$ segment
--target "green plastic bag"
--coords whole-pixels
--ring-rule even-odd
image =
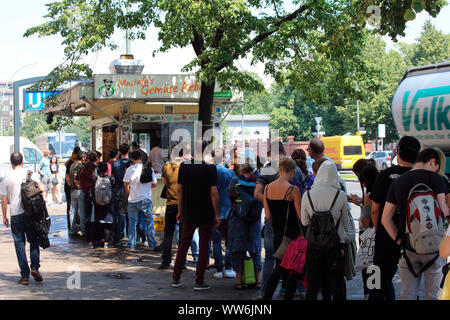
[[[246,257],[244,260],[243,280],[243,284],[248,285],[256,284],[255,272],[253,260],[251,257]]]

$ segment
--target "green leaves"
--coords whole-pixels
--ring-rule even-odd
[[[145,31],[153,25],[158,29],[158,38],[162,44],[154,52],[165,52],[173,48],[191,47],[197,56],[184,67],[182,71],[193,71],[202,82],[209,83],[217,82],[224,88],[237,87],[243,90],[262,90],[262,84],[252,75],[234,66],[237,59],[251,56],[253,63],[264,62],[265,72],[279,81],[287,80],[302,92],[302,98],[319,106],[324,105],[344,106],[346,99],[366,99],[365,92],[355,93],[353,82],[355,78],[362,79],[364,86],[375,87],[380,85],[377,77],[365,77],[370,71],[370,65],[363,61],[361,54],[367,32],[365,28],[368,19],[373,13],[368,12],[369,1],[339,0],[184,0],[171,1],[163,0],[60,0],[48,5],[47,21],[26,31],[25,36],[41,36],[60,35],[63,39],[62,44],[67,61],[53,70],[48,80],[41,84],[55,88],[71,79],[89,78],[93,75],[90,67],[81,63],[87,54],[100,51],[105,48],[114,49],[118,48],[112,38],[115,32],[129,30],[132,39],[145,39]],[[398,35],[404,35],[406,21],[414,18],[415,13],[424,10],[436,17],[446,0],[407,1],[385,0],[380,2],[376,13],[380,22],[374,32],[383,35],[388,34],[394,41]],[[200,105],[202,111],[213,106],[209,103]],[[201,120],[209,124],[209,118]],[[285,109],[283,114],[290,119]],[[337,123],[335,127],[341,127],[342,123]],[[131,10],[126,10],[128,4]]]

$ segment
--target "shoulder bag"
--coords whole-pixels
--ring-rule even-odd
[[[289,238],[286,234],[288,220],[290,205],[292,198],[292,191],[294,187],[295,186],[291,186],[288,191],[288,198],[289,198],[286,216],[286,220],[282,242],[277,250],[273,255],[273,257],[279,260],[282,260],[286,251],[293,239]],[[300,232],[302,230],[300,225],[299,223],[300,228]],[[297,221],[298,223],[298,219],[297,217]]]

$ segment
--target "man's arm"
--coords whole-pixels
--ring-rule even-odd
[[[446,259],[450,256],[450,236],[446,235],[444,235],[444,237],[442,241],[439,246],[439,251],[441,258]]]
[[[183,191],[183,187],[181,184],[177,184],[177,191],[178,209],[178,213],[176,217],[177,219],[177,221],[182,222],[183,220],[183,212],[182,203]]]
[[[9,221],[7,217],[7,205],[8,197],[5,195],[3,195],[1,199],[1,203],[3,218],[3,223],[8,229],[9,225]]]
[[[258,183],[256,183],[255,192],[254,190],[254,195],[255,199],[256,199],[261,202],[264,202],[264,186],[262,184]]]
[[[265,219],[268,221],[272,220],[271,219],[271,214],[270,209],[268,205],[267,198],[267,188],[266,188],[264,189],[263,190],[263,199],[264,207]],[[255,192],[256,194],[256,189]]]
[[[394,240],[396,239],[398,234],[398,230],[396,226],[393,221],[393,216],[394,216],[397,205],[393,204],[389,202],[386,202],[382,215],[382,218],[381,223],[384,227],[389,235]],[[401,244],[398,242],[401,240],[398,240],[397,244]]]
[[[371,217],[375,232],[377,231],[378,221],[380,213],[379,213],[381,206],[382,205],[372,200],[371,215]]]
[[[212,203],[214,208],[215,214],[215,225],[217,229],[220,225],[219,212],[219,194],[217,188],[217,186],[212,186],[211,189],[210,194]]]
[[[449,209],[447,205],[446,199],[446,195],[443,193],[437,195],[437,199],[439,206],[441,209],[444,215],[445,218],[449,217]]]
[[[124,190],[127,196],[129,196],[130,192],[130,187],[129,182],[123,182],[124,188]]]

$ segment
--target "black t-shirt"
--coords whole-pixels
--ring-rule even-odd
[[[447,187],[443,177],[436,173],[428,170],[420,169],[418,170],[412,170],[404,174],[393,182],[390,187],[387,196],[386,201],[399,206],[394,216],[395,220],[398,221],[397,227],[404,227],[405,221],[400,221],[400,216],[407,217],[408,211],[408,200],[409,194],[413,187],[422,182],[432,189],[435,195],[447,193]]]
[[[179,168],[178,183],[183,186],[182,204],[183,206],[183,217],[188,224],[193,225],[213,225],[215,214],[213,205],[211,199],[210,193],[213,186],[217,186],[218,179],[216,166],[207,164],[203,162],[200,164],[195,164],[193,160],[191,164],[182,163]]]
[[[115,188],[121,188],[123,185],[123,180],[125,173],[126,170],[132,163],[131,159],[127,158],[121,158],[114,162],[113,161],[111,172],[115,179]]]
[[[388,190],[392,183],[403,174],[412,168],[407,167],[397,166],[393,166],[378,173],[373,189],[370,195],[370,199],[379,204],[380,204],[380,209],[375,240],[375,254],[374,259],[379,259],[386,260],[384,259],[394,260],[397,264],[400,254],[400,248],[389,235],[381,223],[382,215],[386,200]],[[398,227],[398,216],[394,216],[394,222]]]

